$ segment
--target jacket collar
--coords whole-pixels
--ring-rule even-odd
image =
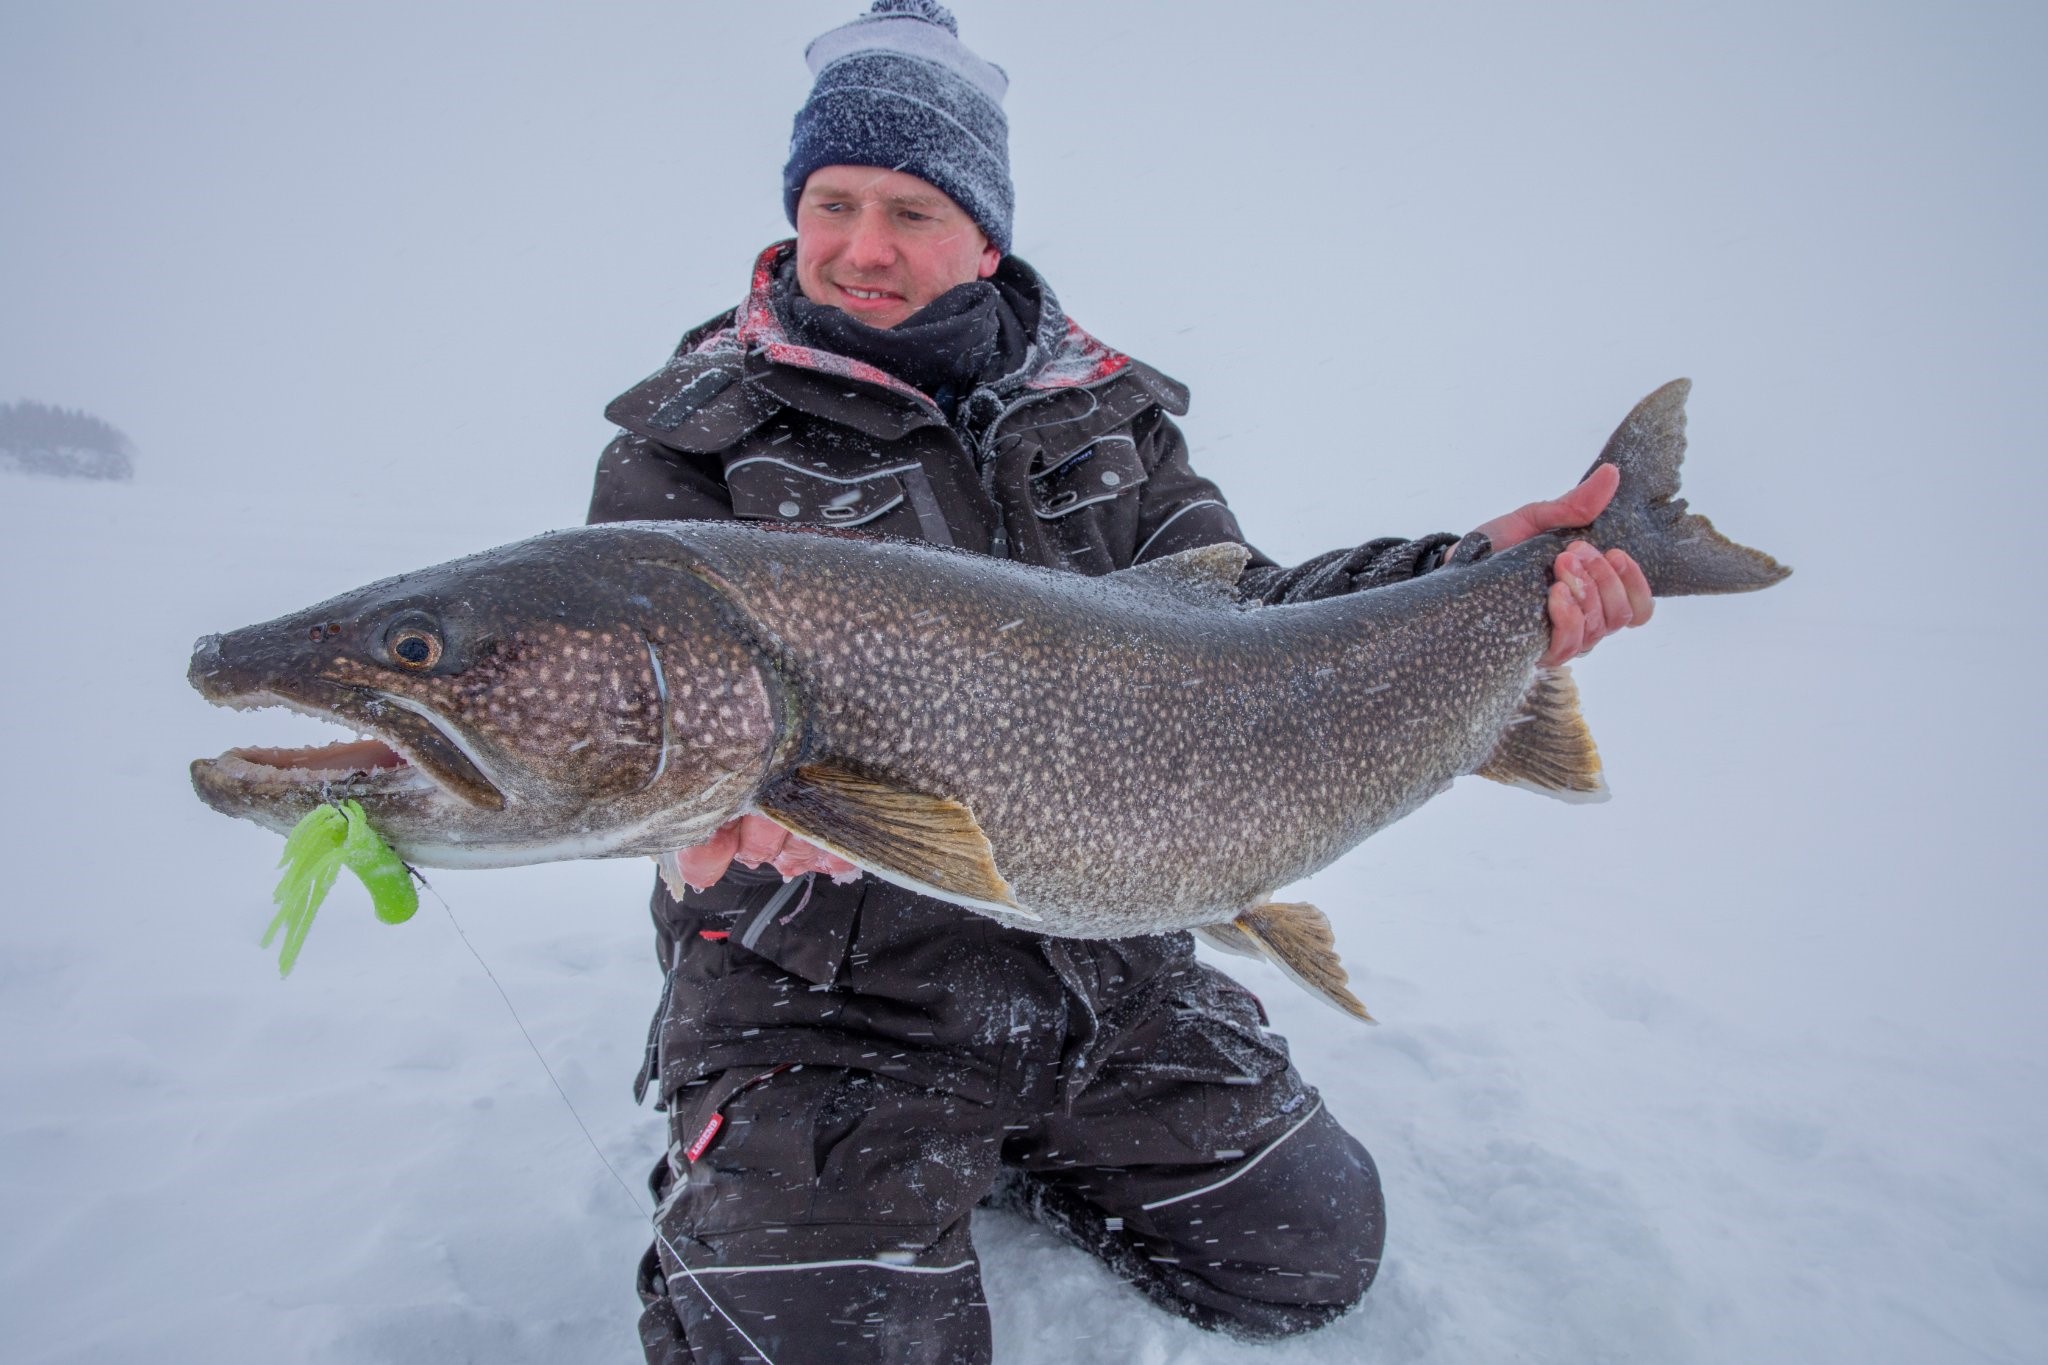
[[[928,407],[934,406],[925,394],[873,365],[802,344],[790,336],[777,317],[770,298],[776,273],[795,250],[794,239],[771,244],[756,260],[748,297],[737,313],[732,341],[745,351],[759,353],[772,363],[817,371],[832,376],[872,384]],[[1135,364],[1130,357],[1097,340],[1065,315],[1053,293],[1034,269],[1017,257],[1008,256],[1001,268],[1021,274],[1020,282],[1036,292],[1042,303],[1036,332],[1016,389],[1038,391],[1091,386],[1114,376]]]
[[[708,453],[727,449],[785,405],[824,414],[879,440],[897,440],[916,427],[945,421],[930,397],[875,366],[799,343],[784,330],[769,299],[775,273],[794,250],[794,240],[774,243],[756,258],[749,295],[739,308],[691,329],[662,370],[615,399],[605,413],[614,424],[668,446]],[[1041,297],[1040,319],[1021,375],[1002,386],[1011,405],[1039,395],[1072,413],[1053,421],[1074,426],[1062,444],[1085,440],[1095,424],[1125,420],[1152,402],[1175,416],[1187,411],[1187,390],[1179,383],[1097,340],[1064,314],[1051,291],[1027,263],[1009,256],[1002,268],[1022,272]],[[865,387],[868,396],[858,397],[845,391],[848,381]]]

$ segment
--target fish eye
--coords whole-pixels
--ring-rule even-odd
[[[387,646],[393,659],[399,666],[416,671],[431,668],[441,658],[443,647],[440,638],[430,630],[416,624],[402,626],[392,632],[388,639]]]

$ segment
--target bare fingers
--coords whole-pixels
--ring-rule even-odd
[[[1581,573],[1587,585],[1586,628],[1581,643],[1581,654],[1589,652],[1601,639],[1632,624],[1634,616],[1628,595],[1615,566],[1598,551],[1582,542],[1575,542],[1571,549],[1578,559]]]
[[[691,888],[702,892],[723,878],[734,861],[751,868],[769,864],[786,880],[811,872],[821,872],[842,884],[859,878],[860,870],[854,864],[793,835],[765,817],[750,814],[726,823],[702,844],[663,856],[673,860],[674,871]]]
[[[1630,556],[1616,549],[1603,554],[1584,542],[1574,542],[1553,561],[1555,578],[1547,604],[1552,634],[1551,643],[1539,663],[1551,668],[1587,653],[1609,633],[1647,621],[1655,605],[1645,574]]]
[[[1558,580],[1551,585],[1547,606],[1551,635],[1549,646],[1538,664],[1545,668],[1556,667],[1578,656],[1584,627],[1584,614],[1572,584],[1576,577],[1567,578],[1567,570],[1560,568],[1558,572]]]
[[[772,862],[781,855],[790,839],[789,832],[761,815],[747,814],[738,819],[738,845],[733,859],[749,869]]]
[[[838,881],[850,881],[859,875],[859,869],[845,860],[827,851],[800,839],[792,838],[772,865],[786,880],[812,872],[822,872]]]
[[[739,820],[738,850],[734,859],[747,867],[772,866],[786,881],[813,871],[823,872],[841,881],[858,875],[858,869],[852,864],[800,838],[763,816],[750,814]]]
[[[708,889],[723,877],[737,851],[739,838],[738,821],[721,826],[705,843],[679,851],[674,855],[678,872],[687,885],[698,891]]]
[[[1622,550],[1609,550],[1606,554],[1607,559],[1615,568],[1626,591],[1633,615],[1632,625],[1640,626],[1649,620],[1654,610],[1654,597],[1646,576],[1638,564]]]
[[[1618,468],[1610,464],[1602,464],[1595,467],[1581,483],[1560,497],[1527,504],[1510,513],[1483,524],[1475,529],[1486,534],[1497,552],[1547,530],[1588,526],[1597,518],[1611,500],[1619,482]]]

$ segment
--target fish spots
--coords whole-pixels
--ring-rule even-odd
[[[1020,895],[1058,931],[1061,906],[1092,918],[1068,922],[1064,932],[1137,933],[1188,923],[1185,908],[1242,892],[1241,905],[1315,866],[1441,787],[1502,723],[1502,670],[1528,667],[1529,613],[1502,610],[1499,640],[1461,642],[1471,623],[1433,605],[1389,626],[1359,603],[1263,612],[1193,602],[1115,580],[1043,573],[901,545],[782,538],[771,550],[744,527],[692,528],[749,617],[771,624],[774,661],[804,708],[810,743],[911,789],[953,797],[974,811]],[[1073,858],[1077,829],[1115,858]]]

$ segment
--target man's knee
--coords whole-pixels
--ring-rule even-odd
[[[1180,1243],[1182,1266],[1203,1282],[1196,1296],[1211,1311],[1195,1319],[1203,1325],[1251,1339],[1274,1339],[1314,1329],[1344,1315],[1359,1303],[1377,1276],[1385,1239],[1385,1205],[1376,1167],[1367,1151],[1326,1112],[1321,1110],[1225,1183],[1172,1203],[1160,1202],[1147,1212]],[[1204,1260],[1200,1249],[1213,1246],[1222,1255]]]
[[[1303,1233],[1294,1244],[1303,1253],[1293,1268],[1317,1279],[1333,1301],[1347,1310],[1362,1298],[1377,1276],[1384,1247],[1386,1218],[1383,1191],[1375,1163],[1363,1146],[1322,1109],[1298,1136],[1299,1149],[1274,1172],[1293,1198],[1261,1205],[1270,1212],[1284,1208],[1291,1229]]]
[[[1312,1330],[1350,1312],[1374,1282],[1384,1242],[1384,1207],[1377,1171],[1367,1151],[1320,1108],[1276,1141],[1232,1165],[1190,1175],[1180,1188],[1162,1188],[1154,1177],[1130,1182],[1095,1172],[1082,1179],[1019,1178],[1006,1187],[999,1201],[1043,1222],[1108,1262],[1116,1273],[1159,1305],[1205,1328],[1264,1341]]]

